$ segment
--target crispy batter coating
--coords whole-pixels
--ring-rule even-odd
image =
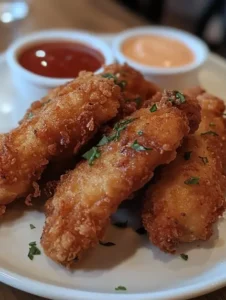
[[[225,202],[224,195],[226,188],[226,182],[224,174],[225,156],[224,144],[226,135],[224,121],[222,117],[222,112],[224,109],[222,101],[206,93],[197,97],[202,107],[202,120],[198,130],[195,134],[186,137],[181,148],[179,149],[177,157],[173,162],[161,169],[159,176],[160,178],[155,184],[151,184],[147,193],[142,214],[142,220],[151,241],[162,250],[168,252],[173,253],[181,242],[191,242],[197,240],[208,240],[212,234],[212,229],[213,225],[222,214],[225,208]]]
[[[187,95],[191,97],[195,97],[198,101],[202,108],[202,110],[210,111],[210,113],[214,113],[217,115],[221,116],[225,109],[225,105],[223,100],[217,97],[206,92],[202,87],[198,86],[186,90],[184,91],[185,95]]]
[[[145,80],[142,74],[131,67],[127,64],[122,65],[118,64],[113,64],[105,67],[103,74],[113,74],[115,77],[115,81],[121,86],[122,90],[121,113],[119,113],[118,118],[119,119],[131,114],[132,113],[142,106],[145,101],[149,99],[159,91],[161,91],[159,87],[153,83]]]
[[[20,124],[28,119],[32,117],[36,114],[47,104],[55,99],[56,99],[57,95],[68,85],[66,84],[61,86],[60,86],[50,90],[47,95],[40,100],[34,101],[28,109],[25,114],[23,118],[19,123]]]
[[[177,91],[169,90],[165,90],[161,93],[162,92],[157,92],[153,97],[143,103],[143,107],[151,107],[154,103],[158,102],[162,102],[166,104],[167,106],[167,103],[173,103],[174,106],[178,106],[187,116],[189,121],[190,133],[194,133],[197,130],[201,120],[200,106],[196,98],[190,93],[190,95],[188,94],[183,94]],[[178,92],[183,98],[183,103],[181,103],[181,99],[177,96]]]
[[[21,196],[27,196],[33,187],[35,191],[35,195],[38,195],[38,187],[36,183],[49,161],[60,159],[66,155],[71,156],[77,152],[83,144],[88,141],[102,124],[114,117],[117,113],[121,96],[120,89],[113,81],[88,72],[83,72],[77,79],[60,88],[55,98],[51,101],[45,104],[38,113],[23,121],[20,126],[9,133],[0,136],[0,204],[3,205],[8,203]]]
[[[116,136],[117,128],[124,127],[120,130],[120,136],[97,148],[99,152],[98,156],[91,167],[87,161],[81,162],[74,170],[63,176],[54,196],[47,202],[46,209],[46,221],[41,241],[41,243],[47,256],[55,261],[65,265],[70,265],[75,258],[79,258],[85,250],[93,247],[102,239],[109,221],[109,217],[117,208],[120,203],[127,198],[135,191],[139,189],[152,178],[154,169],[159,165],[168,163],[174,159],[176,155],[176,149],[180,145],[183,137],[189,133],[188,120],[185,114],[176,107],[163,105],[163,103],[157,103],[158,108],[157,111],[151,113],[149,108],[143,108],[135,112],[128,118],[123,120],[130,120],[128,124],[120,122],[115,127],[109,137]]]
[[[152,83],[146,81],[141,73],[132,68],[127,65],[111,64],[113,65],[106,66],[101,76],[103,76],[107,79],[113,81],[120,87],[121,91],[120,103],[120,107],[116,116],[109,122],[101,127],[98,134],[90,142],[90,144],[95,143],[95,141],[101,134],[109,132],[116,122],[122,118],[129,115],[135,111],[141,106],[143,102],[157,92],[160,89]],[[41,111],[45,105],[55,100],[59,92],[60,94],[66,85],[55,88],[49,91],[48,95],[43,98],[39,101],[35,101],[28,110],[20,124]],[[74,156],[73,158],[57,160],[57,166],[55,162],[48,167],[48,174],[54,174],[55,174],[54,180],[59,178],[59,175],[63,173],[67,170],[74,166]],[[52,180],[52,175],[44,178],[44,180]],[[88,147],[89,145],[84,146]]]
[[[111,76],[105,77],[112,80],[113,80],[120,86],[122,93],[120,104],[120,109],[116,119],[119,119],[129,115],[141,107],[145,100],[149,99],[161,89],[155,84],[145,80],[142,74],[126,64],[122,65],[118,64],[112,64],[107,66],[106,66],[102,74],[102,76],[107,74]],[[49,91],[48,95],[43,98],[39,101],[36,101],[32,103],[30,108],[27,111],[22,121],[26,120],[29,116],[38,113],[41,108],[47,103],[52,100],[56,98],[57,94],[62,90],[64,86],[61,86],[56,88]],[[114,75],[113,77],[110,75]]]

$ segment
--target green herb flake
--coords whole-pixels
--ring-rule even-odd
[[[27,116],[28,120],[29,119],[33,118],[34,114],[31,112],[29,112]]]
[[[117,76],[111,73],[104,73],[106,74],[102,74],[103,79],[104,78],[113,79],[115,84],[116,84],[120,87],[123,92],[125,88],[127,84],[128,83],[124,80],[120,81],[119,82]]]
[[[150,112],[154,112],[157,111],[157,105],[155,104],[154,103],[150,109]]]
[[[114,74],[110,73],[106,73],[101,75],[103,76],[101,77],[109,79],[114,79],[115,84],[117,80],[117,78]]]
[[[33,260],[35,255],[41,255],[41,251],[37,248],[36,242],[32,242],[30,243],[29,244],[29,249],[28,256],[30,260]]]
[[[208,158],[207,157],[203,157],[199,156],[199,157],[205,165],[206,164],[208,163]]]
[[[127,84],[128,83],[124,80],[120,81],[116,81],[115,83],[120,87],[123,92],[125,88]]]
[[[142,101],[141,97],[138,97],[134,99],[125,99],[125,102],[135,102],[136,103],[137,107],[139,107],[141,103],[141,99]]]
[[[127,288],[123,286],[119,286],[114,289],[117,291],[126,291],[127,289]]]
[[[141,228],[136,229],[136,233],[138,233],[140,235],[145,235],[147,232],[144,227],[139,227]]]
[[[190,185],[195,185],[199,184],[199,179],[201,178],[197,177],[191,177],[184,181],[185,184]]]
[[[209,124],[210,127],[215,127],[217,125],[215,123],[211,122]]]
[[[49,99],[41,104],[43,105],[41,106],[44,106],[50,102],[51,102],[51,99]]]
[[[184,158],[185,160],[189,160],[191,156],[192,152],[193,151],[189,151],[184,153]]]
[[[200,134],[202,135],[200,136],[207,135],[218,136],[218,134],[216,132],[212,131],[208,131]]]
[[[115,222],[113,225],[119,228],[127,228],[128,224],[128,219],[127,221],[121,222]]]
[[[178,91],[175,91],[175,95],[176,99],[179,99],[181,104],[185,102],[186,101],[184,95]]]
[[[152,148],[148,148],[141,145],[136,141],[138,140],[135,140],[131,146],[131,148],[137,151],[140,151],[153,150]]]
[[[189,257],[187,256],[189,255],[182,253],[181,255],[180,253],[180,257],[184,260],[187,261]]]
[[[136,102],[137,106],[140,106],[142,99],[141,97],[138,97],[133,100]]]
[[[30,229],[35,229],[36,227],[32,224],[30,224]]]
[[[96,147],[92,147],[92,148],[82,155],[82,157],[86,159],[86,161],[87,159],[90,166],[93,165],[95,159],[99,158],[101,154],[100,150]]]
[[[101,146],[106,145],[109,141],[107,136],[103,135],[102,139],[101,139],[97,145],[98,147]]]
[[[36,242],[31,242],[30,241],[29,246],[36,246]]]
[[[108,138],[109,141],[118,141],[120,137],[121,131],[122,131],[128,127],[126,126],[138,118],[130,118],[132,119],[127,119],[119,122],[115,124],[114,128],[113,128],[115,132],[109,137]]]
[[[108,247],[115,246],[116,244],[112,242],[107,242],[99,241],[99,243],[100,245]]]
[[[143,131],[139,130],[141,131],[139,131],[136,133],[140,136],[143,135]]]

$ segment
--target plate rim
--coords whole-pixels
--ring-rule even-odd
[[[212,278],[197,283],[189,284],[188,286],[175,288],[170,288],[164,291],[159,291],[140,293],[133,293],[125,292],[127,293],[105,292],[95,292],[63,287],[37,280],[21,275],[17,272],[8,271],[7,269],[0,267],[0,282],[31,294],[56,300],[73,300],[77,299],[82,300],[106,300],[106,296],[110,300],[117,298],[119,300],[174,300],[187,299],[200,296],[204,294],[209,293],[226,286],[226,274],[221,274]],[[218,65],[226,70],[226,60],[218,55],[213,53],[209,53],[208,61]],[[97,36],[108,39],[114,38],[114,34],[96,34]],[[4,54],[0,56],[0,62],[5,60]]]
[[[2,267],[0,270],[0,280],[1,282],[28,293],[38,296],[43,297],[50,299],[59,300],[106,300],[106,296],[110,300],[115,300],[115,296],[119,300],[176,300],[189,299],[200,296],[204,294],[212,292],[225,286],[226,282],[226,273],[215,277],[215,279],[211,278],[208,280],[201,281],[200,283],[192,284],[185,287],[173,288],[169,289],[165,291],[160,291],[141,293],[136,293],[96,292],[82,290],[57,286],[53,284],[45,283],[41,281],[32,279],[10,271],[4,270]]]

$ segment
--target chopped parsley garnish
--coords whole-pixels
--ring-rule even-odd
[[[117,291],[126,291],[127,289],[127,288],[123,286],[119,286],[114,289]]]
[[[142,98],[140,97],[138,97],[134,99],[126,99],[125,102],[135,102],[138,107],[141,103]]]
[[[215,123],[211,122],[209,124],[210,127],[215,127],[217,125]]]
[[[29,112],[27,118],[29,119],[33,118],[34,114],[31,112]]]
[[[100,245],[108,247],[115,246],[116,244],[112,242],[107,242],[99,241],[99,243]]]
[[[191,177],[184,181],[185,184],[190,185],[194,185],[199,184],[199,177],[192,177],[194,176]]]
[[[51,100],[52,99],[48,99],[47,101],[42,103],[42,106],[44,106],[50,102]]]
[[[36,242],[33,242],[29,243],[29,251],[28,256],[30,260],[33,260],[35,255],[40,255],[41,253],[41,252],[37,247]]]
[[[188,259],[188,255],[183,253],[181,255],[180,253],[180,257],[184,260],[187,261]]]
[[[140,235],[145,235],[147,232],[144,227],[141,227],[137,229],[136,232],[137,233]]]
[[[206,164],[208,163],[208,158],[207,157],[203,157],[199,156],[199,157],[205,165]]]
[[[154,103],[150,109],[150,112],[154,112],[157,111],[157,105],[155,104]]]
[[[128,220],[124,222],[115,222],[113,225],[119,228],[127,228],[128,222]]]
[[[136,141],[138,140],[135,140],[131,146],[131,148],[137,151],[141,151],[152,150],[152,148],[148,148],[141,145]]]
[[[35,242],[31,242],[30,241],[29,246],[36,246],[36,242],[34,241]]]
[[[111,73],[104,73],[106,74],[102,74],[102,77],[110,79],[114,79],[114,83],[118,85],[122,90],[123,91],[127,84],[127,82],[125,80],[119,81],[116,75],[115,75]]]
[[[113,128],[115,132],[109,137],[108,138],[109,141],[113,141],[113,140],[117,141],[119,140],[121,131],[122,131],[128,127],[126,126],[138,118],[130,118],[132,119],[127,119],[119,122],[115,124],[114,128]]]
[[[189,151],[184,153],[184,158],[185,160],[189,160],[191,156],[192,151]]]
[[[107,136],[103,135],[103,136],[97,145],[98,147],[101,146],[106,145],[109,141]]]
[[[143,135],[143,131],[139,130],[141,131],[139,131],[136,133],[140,136]]]
[[[127,84],[128,83],[124,80],[120,81],[117,81],[116,84],[120,87],[123,92],[125,88]]]
[[[30,224],[30,229],[35,229],[36,227],[32,224]]]
[[[95,159],[99,158],[101,154],[100,150],[96,147],[92,147],[92,148],[82,155],[82,157],[86,159],[86,161],[87,159],[90,166],[93,165]]]
[[[175,91],[175,95],[176,99],[179,99],[181,104],[185,102],[186,101],[184,95],[178,91]]]
[[[92,161],[100,156],[100,152],[97,147],[98,147],[101,146],[105,145],[110,142],[113,141],[118,141],[120,137],[120,133],[125,129],[126,129],[127,125],[132,122],[138,118],[135,118],[131,119],[127,119],[123,121],[121,121],[115,124],[112,135],[108,136],[104,135],[103,136],[97,145],[97,146],[86,152],[86,153],[82,156],[88,160],[89,160],[89,158],[95,151],[94,155],[95,154],[91,161]]]
[[[216,132],[212,131],[208,131],[200,134],[203,135],[207,135],[218,136],[218,134]]]
[[[133,100],[136,102],[137,106],[139,106],[141,104],[142,98],[140,97],[138,97]]]
[[[114,82],[118,81],[117,80],[117,78],[114,74],[110,73],[104,73],[106,74],[102,74],[102,76],[103,78],[114,79]]]

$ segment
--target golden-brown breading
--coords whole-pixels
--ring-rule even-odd
[[[154,94],[160,89],[153,84],[146,81],[141,73],[126,65],[113,64],[106,67],[101,75],[105,78],[115,82],[119,86],[121,90],[120,107],[117,114],[115,118],[100,128],[99,132],[89,144],[95,143],[95,141],[101,134],[109,132],[113,126],[115,122],[123,117],[128,116],[139,108],[143,102]],[[27,111],[23,119],[20,123],[21,124],[29,118],[32,117],[42,111],[48,103],[54,101],[59,93],[64,89],[65,85],[56,88],[49,91],[48,95],[43,98],[39,101],[35,101]],[[44,182],[47,180],[53,180],[51,175],[50,178],[48,174],[55,174],[54,180],[58,179],[60,174],[73,167],[75,163],[74,158],[64,159],[58,160],[57,167],[54,161],[48,168],[47,173],[47,177],[45,176]],[[89,145],[84,146],[88,147]]]
[[[197,100],[191,93],[189,94],[185,94],[178,91],[172,90],[165,90],[161,93],[162,92],[157,92],[153,97],[148,100],[145,101],[142,106],[145,107],[151,107],[154,103],[159,102],[163,102],[167,104],[168,102],[172,102],[173,104],[174,105],[179,107],[187,116],[189,120],[190,133],[194,133],[197,130],[201,120],[200,106]],[[183,102],[180,102],[182,98]]]
[[[24,121],[25,121],[29,118],[30,118],[36,114],[47,104],[51,101],[53,101],[62,90],[67,84],[60,86],[50,90],[47,95],[40,100],[34,101],[31,105],[27,110],[23,118],[19,123],[20,124]]]
[[[145,80],[142,74],[126,64],[122,65],[114,63],[105,67],[103,72],[101,75],[113,80],[120,86],[122,93],[120,104],[120,109],[118,114],[117,119],[129,115],[141,107],[143,102],[151,97],[157,93],[161,89],[155,84]],[[48,95],[44,97],[39,101],[36,101],[31,104],[31,107],[27,111],[22,121],[26,120],[29,116],[38,113],[43,107],[47,103],[55,98],[59,92],[63,89],[65,85],[56,88],[49,91]]]
[[[4,205],[19,197],[28,195],[33,187],[37,196],[38,192],[38,187],[36,183],[47,164],[54,159],[60,159],[65,155],[71,156],[77,152],[83,144],[88,141],[102,124],[114,117],[117,113],[121,96],[120,89],[113,81],[88,72],[82,72],[79,77],[61,88],[58,92],[56,98],[44,105],[40,111],[23,122],[20,126],[9,133],[0,136],[0,205]]]
[[[145,80],[142,74],[131,67],[127,64],[122,65],[118,64],[113,64],[105,67],[103,74],[109,75],[113,75],[115,82],[119,84],[122,89],[122,94],[121,111],[117,118],[119,119],[128,115],[132,113],[142,106],[145,101],[149,99],[159,91],[161,91],[159,87],[153,83]]]
[[[46,221],[41,241],[42,245],[47,256],[57,262],[68,265],[76,258],[80,257],[84,251],[95,246],[103,237],[111,215],[117,208],[120,203],[150,180],[154,170],[159,165],[168,163],[176,157],[176,150],[185,135],[189,133],[188,121],[186,115],[176,107],[169,103],[165,105],[158,103],[156,112],[150,112],[150,108],[143,108],[135,112],[128,118],[116,124],[110,135],[102,140],[103,146],[94,148],[97,157],[91,166],[88,161],[81,162],[74,170],[63,176],[54,196],[47,202],[46,211]]]
[[[201,87],[197,86],[186,90],[184,92],[185,95],[187,95],[191,97],[195,97],[198,101],[202,107],[202,110],[210,111],[210,113],[214,113],[217,115],[221,116],[225,109],[225,105],[223,100],[215,96],[208,93]]]
[[[212,229],[213,225],[222,214],[225,208],[225,202],[224,195],[226,188],[226,183],[224,174],[225,156],[224,142],[226,137],[225,126],[222,116],[223,107],[222,101],[206,93],[197,97],[202,107],[202,120],[198,130],[196,133],[185,138],[182,147],[180,148],[176,159],[168,165],[162,168],[159,175],[160,179],[155,184],[151,184],[148,190],[145,201],[142,216],[143,223],[148,233],[150,240],[163,251],[173,253],[181,242],[191,242],[197,240],[208,240],[212,234]]]

